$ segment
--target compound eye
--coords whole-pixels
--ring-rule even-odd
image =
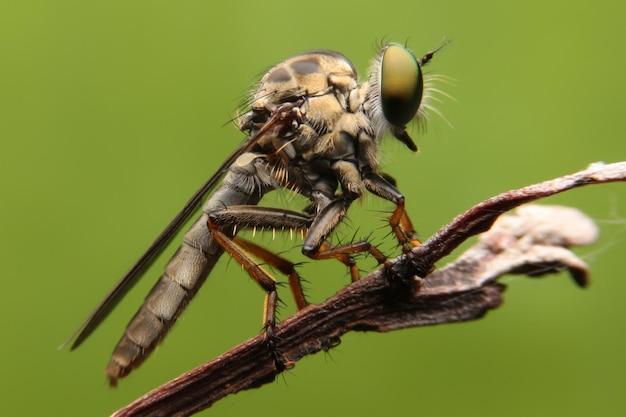
[[[391,44],[382,52],[379,84],[381,105],[384,116],[389,123],[398,127],[403,127],[414,118],[420,105],[423,93],[423,80],[420,66],[414,55],[400,44]]]

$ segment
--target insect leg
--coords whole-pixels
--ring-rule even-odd
[[[266,299],[264,325],[266,329],[271,329],[275,324],[275,314],[277,298],[275,281],[273,277],[253,260],[249,254],[256,256],[273,266],[283,273],[288,276],[290,286],[298,309],[304,308],[308,303],[304,295],[299,276],[296,271],[293,263],[253,243],[239,237],[231,238],[220,231],[223,226],[235,226],[240,229],[247,228],[297,230],[306,230],[310,225],[312,220],[310,216],[300,213],[286,210],[253,206],[231,206],[224,209],[215,211],[210,214],[208,224],[216,239],[224,249],[240,263],[253,279],[255,279],[268,294]]]
[[[381,176],[371,171],[363,174],[363,183],[367,190],[378,196],[394,203],[396,206],[389,219],[389,224],[404,252],[409,252],[414,247],[419,246],[420,242],[415,237],[415,231],[406,211],[404,195],[393,185]]]
[[[289,284],[295,300],[298,311],[309,304],[305,297],[301,283],[299,274],[296,272],[294,263],[250,241],[236,236],[233,240],[236,244],[247,252],[252,254],[256,257],[266,262],[284,274],[288,276]]]
[[[271,332],[276,323],[276,306],[278,299],[275,279],[252,259],[249,255],[230,238],[220,230],[219,225],[212,223],[209,219],[209,226],[216,240],[244,269],[267,293],[264,304],[264,309],[263,326],[266,332]]]
[[[386,262],[386,257],[378,248],[365,240],[362,241],[354,242],[350,244],[335,246],[330,245],[328,242],[323,242],[318,251],[306,255],[317,260],[325,259],[329,259],[333,258],[338,260],[349,268],[352,282],[358,281],[360,277],[358,269],[355,261],[351,254],[362,253],[368,252],[370,254],[377,260],[380,265]]]
[[[349,207],[351,200],[340,198],[329,203],[317,216],[310,227],[304,242],[302,251],[305,255],[313,259],[337,259],[350,268],[351,277],[353,282],[359,279],[358,269],[354,260],[351,255],[357,253],[369,252],[381,264],[385,262],[386,258],[379,249],[367,241],[360,241],[334,247],[329,244],[326,239],[341,221],[345,215]]]

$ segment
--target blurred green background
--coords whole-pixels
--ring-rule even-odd
[[[123,329],[163,267],[162,259],[85,345],[73,353],[57,349],[206,178],[243,138],[228,122],[252,84],[270,65],[301,51],[324,48],[346,53],[364,76],[377,42],[383,39],[406,41],[418,55],[438,46],[444,37],[452,41],[428,68],[456,80],[441,87],[455,98],[438,106],[450,122],[434,117],[427,134],[416,139],[421,151],[417,156],[390,141],[384,145],[383,160],[405,194],[413,220],[424,238],[471,205],[500,192],[582,169],[591,162],[626,160],[624,129],[626,6],[618,1],[546,2],[456,1],[310,2],[108,1],[38,1],[0,2],[0,182],[3,201],[0,216],[0,253],[2,264],[0,416],[104,416],[160,384],[254,336],[260,329],[263,294],[237,265],[224,259],[157,354],[115,390],[108,388],[102,371]],[[623,416],[626,412],[626,308],[622,258],[626,247],[626,183],[578,189],[544,202],[577,206],[598,221],[602,233],[597,245],[576,250],[593,268],[592,285],[585,291],[576,288],[565,273],[540,280],[510,277],[504,306],[476,322],[379,334],[348,334],[332,352],[306,358],[282,378],[264,388],[228,397],[203,414],[224,416],[415,415],[442,416]],[[315,262],[302,267],[314,301],[322,300],[347,283],[346,271],[334,263]],[[372,197],[364,208],[355,207],[350,225],[364,234],[381,226],[380,211],[391,207]],[[293,312],[289,302],[282,317]],[[282,299],[291,300],[285,287]]]

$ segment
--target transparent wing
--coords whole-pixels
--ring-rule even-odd
[[[257,141],[259,137],[267,132],[271,126],[275,124],[278,118],[274,117],[269,120],[257,134],[249,136],[242,146],[227,158],[216,172],[201,186],[185,205],[175,218],[171,221],[144,253],[113,288],[73,334],[63,343],[62,347],[74,340],[71,349],[77,348],[98,326],[137,282],[148,268],[164,250],[181,227],[197,209],[239,156],[249,151]]]
[[[61,346],[62,347],[74,340],[70,350],[77,348],[99,325],[138,281],[146,270],[163,251],[180,228],[197,209],[239,156],[251,150],[257,142],[271,130],[273,132],[291,128],[295,118],[300,115],[298,109],[303,100],[298,100],[292,103],[286,103],[278,107],[259,129],[255,134],[251,134],[242,145],[227,158],[218,169],[190,199],[179,213],[166,227],[144,253],[113,288],[96,308],[79,327]]]

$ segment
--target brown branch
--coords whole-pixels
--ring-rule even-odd
[[[584,171],[504,193],[480,203],[462,214],[409,254],[400,256],[361,280],[345,288],[321,304],[309,306],[278,324],[274,351],[270,350],[263,336],[258,335],[209,362],[163,385],[116,412],[113,416],[186,416],[207,408],[219,399],[242,390],[259,387],[274,380],[276,376],[306,355],[329,349],[339,343],[341,335],[352,330],[381,332],[404,328],[472,320],[501,305],[504,286],[494,281],[506,273],[520,273],[537,276],[567,268],[578,285],[585,286],[589,269],[566,247],[591,243],[596,239],[597,231],[592,221],[574,209],[546,206],[526,206],[494,223],[501,214],[519,205],[584,185],[626,180],[626,162],[608,165],[595,165]],[[450,264],[434,271],[434,264],[468,238],[491,228],[475,245]],[[287,365],[277,367],[276,363]]]

